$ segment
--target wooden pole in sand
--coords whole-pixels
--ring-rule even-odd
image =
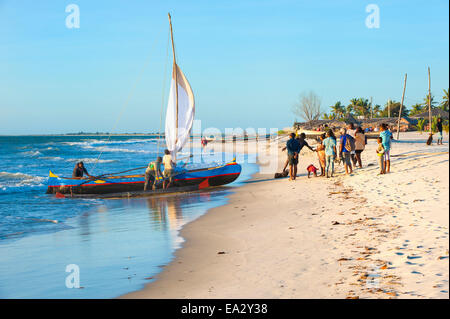
[[[401,118],[404,99],[405,91],[406,88],[407,74],[405,73],[404,85],[403,90],[401,102],[400,107],[398,120],[397,133],[397,140],[399,140],[400,126],[400,122]]]
[[[432,133],[432,123],[431,106],[431,80],[430,71],[430,67],[428,67],[428,85],[429,83],[428,90],[429,88],[428,97],[428,101],[429,119],[429,124],[430,136]]]

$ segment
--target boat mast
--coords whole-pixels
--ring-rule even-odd
[[[170,13],[168,13],[169,24],[170,24],[171,39],[173,54],[173,70],[175,87],[175,91],[176,109],[176,125],[175,134],[176,138],[175,142],[175,146],[178,140],[178,90],[177,73],[177,69],[175,51],[172,26]]]

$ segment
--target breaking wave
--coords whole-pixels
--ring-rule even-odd
[[[81,161],[85,163],[86,164],[93,163],[97,162],[97,158],[82,158],[78,159],[72,158],[65,161],[70,162],[77,162]],[[100,159],[99,161],[98,159],[98,163],[109,163],[118,162],[118,160],[104,160]]]
[[[45,178],[40,176],[34,176],[18,172],[16,173],[0,172],[0,189],[5,190],[11,187],[34,186],[43,186],[44,184]]]
[[[41,155],[42,155],[42,153],[38,151],[26,151],[28,152],[24,152],[20,154],[30,157],[35,157]]]

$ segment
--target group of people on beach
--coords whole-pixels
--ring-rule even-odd
[[[333,177],[335,161],[344,165],[346,174],[352,174],[354,167],[363,168],[361,154],[364,150],[367,143],[367,138],[362,127],[355,127],[352,122],[345,128],[340,128],[339,142],[332,129],[329,129],[324,133],[319,136],[319,145],[314,149],[307,144],[305,133],[302,133],[297,137],[295,133],[291,133],[285,147],[281,150],[287,150],[287,159],[282,172],[286,172],[287,167],[289,164],[289,180],[295,180],[297,175],[297,168],[300,152],[305,145],[312,151],[317,152],[320,166],[320,175],[317,175],[318,169],[312,163],[307,167],[308,179],[312,173],[315,176]],[[380,174],[390,173],[390,152],[392,136],[387,124],[383,124],[379,127],[380,135],[377,139],[378,146],[376,151],[380,168]]]

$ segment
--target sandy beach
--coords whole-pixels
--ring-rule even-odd
[[[362,155],[363,169],[355,169],[351,176],[346,176],[342,165],[337,164],[335,178],[306,177],[306,167],[312,163],[318,166],[317,154],[304,148],[301,153],[297,180],[273,179],[273,174],[257,174],[230,196],[228,204],[211,210],[182,229],[181,235],[186,241],[177,252],[174,260],[142,290],[121,297],[128,298],[449,298],[449,245],[448,238],[449,216],[449,157],[448,135],[444,134],[444,146],[425,145],[426,133],[401,133],[400,142],[394,142],[391,151],[391,174],[377,175],[376,141],[370,139]],[[283,165],[287,155],[281,150],[286,141],[281,139],[275,143],[278,150],[278,172]],[[236,151],[242,151],[250,146],[238,141]],[[222,147],[217,143],[212,143],[207,147]]]

